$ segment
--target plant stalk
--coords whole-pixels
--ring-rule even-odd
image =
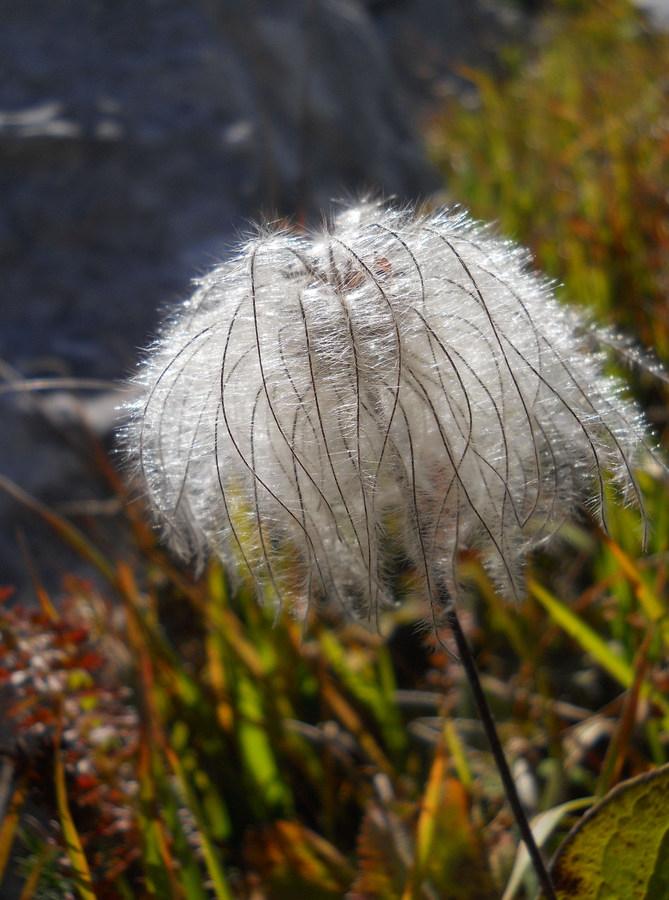
[[[557,900],[557,896],[543,858],[532,833],[528,819],[521,802],[498,735],[493,716],[482,688],[476,665],[453,604],[449,599],[448,604],[447,621],[456,643],[460,660],[467,676],[478,711],[500,775],[507,798],[539,881],[545,900]]]

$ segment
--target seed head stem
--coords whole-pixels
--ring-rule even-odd
[[[456,643],[460,661],[464,669],[503,784],[504,790],[537,876],[544,895],[544,900],[557,900],[557,896],[541,853],[536,843],[526,814],[521,802],[499,738],[493,716],[482,688],[476,665],[453,604],[449,599],[446,620]]]

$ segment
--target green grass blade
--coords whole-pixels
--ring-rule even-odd
[[[615,679],[625,688],[631,687],[634,680],[634,671],[632,666],[614,652],[609,646],[604,639],[568,607],[546,589],[534,581],[530,581],[529,586],[530,593],[547,611],[555,623],[561,627]]]
[[[569,608],[543,587],[534,581],[530,581],[528,586],[531,594],[546,610],[554,621],[559,625],[615,679],[627,690],[634,685],[635,674],[633,666],[614,652],[602,637]],[[669,715],[669,701],[658,692],[653,690],[646,682],[642,687],[642,692],[650,695],[652,699],[663,711],[665,715]]]
[[[210,833],[201,808],[178,755],[170,748],[166,748],[166,753],[174,772],[178,779],[180,788],[197,825],[200,836],[206,867],[213,884],[216,900],[235,900],[228,884],[223,865]]]

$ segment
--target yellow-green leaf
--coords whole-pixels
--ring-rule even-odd
[[[669,764],[654,771],[621,783],[590,811],[570,833],[561,846],[551,866],[551,873],[559,900],[669,900]]]

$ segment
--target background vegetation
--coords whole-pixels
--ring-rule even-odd
[[[144,523],[141,504],[128,498],[102,453],[99,464],[127,509],[128,552],[102,551],[89,537],[47,509],[37,508],[58,535],[92,563],[104,578],[105,590],[70,577],[57,609],[39,582],[39,560],[32,565],[39,608],[0,605],[0,684],[17,736],[16,752],[2,770],[7,812],[0,828],[0,870],[22,898],[183,898],[407,900],[498,900],[508,884],[517,850],[513,824],[460,668],[440,647],[415,632],[411,597],[382,621],[382,635],[326,622],[299,623],[256,606],[249,588],[230,591],[227,575],[214,564],[200,581],[174,567]],[[452,199],[532,248],[538,263],[562,284],[561,294],[631,333],[669,363],[669,125],[668,38],[648,31],[629,3],[611,1],[555,3],[539,21],[531,43],[504,53],[501,75],[466,71],[473,88],[466,102],[453,98],[430,125],[428,138]],[[588,521],[565,532],[562,545],[528,572],[529,600],[522,610],[504,606],[473,557],[462,562],[473,600],[463,617],[524,799],[532,813],[549,811],[546,844],[551,852],[585,807],[623,779],[663,765],[668,759],[668,622],[669,504],[660,472],[642,473],[653,529],[646,555],[641,552],[637,512],[612,511],[609,538]],[[662,441],[667,429],[667,397],[663,383],[637,369],[629,376]],[[503,896],[531,897],[535,891],[532,873],[519,874]]]

